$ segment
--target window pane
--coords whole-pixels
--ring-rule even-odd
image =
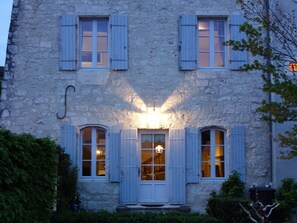
[[[224,67],[225,65],[224,60],[225,60],[224,56],[224,52],[219,52],[221,53],[215,53],[215,67]]]
[[[154,134],[154,148],[155,148],[159,145],[163,147],[164,150],[165,148],[165,134]]]
[[[141,180],[152,180],[152,166],[142,166],[141,169]]]
[[[82,175],[85,176],[91,176],[91,161],[83,161],[82,164],[83,168],[82,166]]]
[[[92,49],[92,37],[83,37],[82,40],[82,51],[91,51]]]
[[[91,160],[91,145],[83,145],[83,160]]]
[[[83,20],[82,22],[81,20],[82,31],[82,35],[85,36],[92,36],[92,20]]]
[[[155,173],[154,171],[154,180],[165,180],[165,166],[155,166],[154,169]]]
[[[216,155],[216,161],[224,161],[224,146],[216,146],[215,157]]]
[[[202,135],[202,145],[210,145],[210,130],[206,130],[208,131],[203,131],[201,135]]]
[[[211,169],[210,162],[202,162],[202,174],[201,172],[202,176],[203,177],[210,177],[211,171]]]
[[[106,66],[108,63],[108,53],[106,52],[98,52],[97,55],[97,66]]]
[[[220,52],[224,51],[224,47],[223,42],[224,44],[224,38],[215,37],[214,40],[214,51],[216,52]]]
[[[209,52],[209,38],[201,37],[199,39],[199,52]]]
[[[98,49],[96,50],[101,51],[107,51],[108,42],[107,41],[107,37],[98,37],[97,40],[97,47]]]
[[[105,158],[105,146],[97,146],[96,153],[96,159],[99,160],[104,160]]]
[[[96,134],[96,138],[98,145],[100,143],[101,144],[105,144],[105,130],[99,129],[97,129]]]
[[[202,146],[201,155],[202,161],[209,161],[210,159],[210,154],[211,156],[210,150],[210,146]]]
[[[87,143],[91,143],[92,128],[84,128],[82,131],[83,142],[84,144]]]
[[[92,66],[92,52],[88,52],[84,51],[82,53],[82,66],[84,67],[88,67]]]
[[[153,148],[152,143],[152,135],[150,134],[142,134],[141,137],[141,147],[144,148]]]
[[[209,53],[199,53],[199,66],[204,67],[209,67],[210,62],[209,61]]]
[[[209,36],[209,22],[207,21],[199,21],[198,24],[199,32],[199,36]]]
[[[216,143],[217,145],[221,145],[224,144],[224,132],[219,130],[215,130],[215,135]]]
[[[152,150],[142,150],[141,153],[141,163],[144,164],[152,164]]]
[[[101,20],[103,19],[99,20],[98,19],[97,26],[98,36],[107,36],[108,30],[108,24],[107,20]]]
[[[217,35],[224,36],[224,21],[214,21],[214,35],[219,36]]]
[[[157,164],[165,164],[165,151],[161,152],[163,153],[156,153],[155,151],[154,158],[154,163]]]
[[[105,176],[105,162],[99,161],[97,161],[96,164],[96,175],[99,176]]]
[[[224,177],[224,162],[216,162],[216,177]]]

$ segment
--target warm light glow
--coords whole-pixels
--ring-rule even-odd
[[[155,148],[156,152],[157,153],[163,153],[164,148],[160,145],[159,145]]]
[[[150,128],[159,128],[160,124],[160,116],[161,118],[160,109],[158,108],[152,107],[148,107],[147,110],[147,126]]]
[[[102,151],[100,150],[98,150],[96,151],[97,155],[101,155],[102,153]]]
[[[292,71],[297,71],[297,62],[291,62],[289,65],[289,70]]]

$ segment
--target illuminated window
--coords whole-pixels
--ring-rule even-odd
[[[88,127],[81,130],[81,140],[82,144],[81,147],[81,176],[88,177],[102,177],[106,175],[105,163],[106,155],[105,157],[106,151],[106,131],[101,128],[92,127]]]
[[[107,67],[109,62],[108,61],[108,19],[84,19],[80,21],[80,66],[83,68],[90,68]]]
[[[226,66],[225,46],[223,44],[225,40],[225,28],[226,24],[225,20],[208,20],[198,19],[198,55],[199,67],[208,67],[215,68],[213,67],[221,68]]]
[[[201,176],[204,178],[214,178],[225,177],[225,132],[221,130],[217,129],[209,129],[201,132]]]

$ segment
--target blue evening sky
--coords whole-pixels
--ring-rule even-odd
[[[4,66],[6,53],[6,48],[8,35],[8,31],[10,23],[11,13],[13,0],[0,0],[0,66]]]

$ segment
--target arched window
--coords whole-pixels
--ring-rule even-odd
[[[106,174],[105,161],[106,163],[106,130],[102,128],[98,127],[86,127],[81,130],[81,166],[80,175],[84,177],[104,177]]]
[[[201,174],[202,178],[216,178],[225,177],[225,133],[224,131],[220,129],[213,128],[211,129],[207,129],[202,131],[201,134]]]

